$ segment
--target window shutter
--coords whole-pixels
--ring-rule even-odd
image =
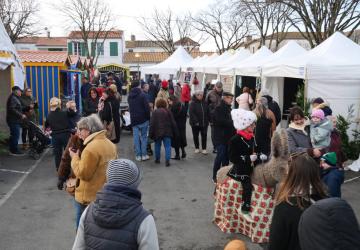
[[[73,46],[72,42],[69,42],[68,45],[68,55],[72,55],[72,44]]]
[[[94,57],[95,56],[96,48],[96,44],[93,42],[91,42],[91,57]]]
[[[81,42],[80,45],[80,50],[81,50],[79,54],[81,56],[85,56],[86,55],[85,52],[85,43]]]
[[[110,42],[110,56],[118,56],[118,42]]]

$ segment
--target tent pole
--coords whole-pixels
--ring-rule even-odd
[[[308,97],[308,81],[307,77],[308,79],[307,72],[307,67],[305,67],[305,72],[304,87],[304,99],[303,108],[305,113],[309,112],[307,111],[305,111],[306,105],[306,101]]]

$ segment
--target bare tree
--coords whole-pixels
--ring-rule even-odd
[[[337,31],[349,31],[345,34],[350,37],[360,24],[360,0],[277,0],[277,1],[287,5],[294,11],[295,15],[291,20],[293,24],[296,28],[309,43],[312,48],[319,44]]]
[[[110,8],[106,5],[100,0],[67,0],[63,2],[61,6],[58,6],[60,11],[65,15],[69,24],[67,28],[71,28],[75,27],[76,30],[80,31],[81,40],[84,42],[85,56],[92,60],[93,64],[96,65],[99,54],[98,48],[96,48],[98,43],[103,45],[108,36],[109,32],[113,29],[111,25],[112,23],[111,16],[112,16]],[[91,49],[89,49],[89,41],[91,44]]]
[[[39,10],[39,3],[35,0],[0,0],[0,17],[11,40],[13,42],[22,37],[35,35],[39,32],[36,30],[35,25],[37,23],[36,14]]]
[[[228,5],[220,1],[214,4],[209,5],[207,9],[200,12],[194,17],[192,18],[194,27],[199,31],[204,33],[211,37],[214,41],[220,54],[229,49],[236,49],[240,47],[240,45],[244,39],[250,32],[250,26],[245,16],[241,14],[237,14],[233,12],[229,5]]]
[[[177,17],[170,8],[165,11],[161,11],[155,8],[151,18],[142,17],[138,22],[142,27],[145,33],[147,38],[160,47],[169,54],[172,54],[176,49],[175,43],[178,43],[183,46],[187,48],[190,53],[194,48],[199,46],[202,39],[201,36],[195,43],[189,44],[189,38],[193,37],[193,28],[189,19],[185,17],[183,18]],[[180,38],[175,40],[175,37]]]

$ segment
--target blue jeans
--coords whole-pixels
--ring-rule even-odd
[[[9,145],[9,149],[11,153],[14,153],[19,151],[18,148],[18,142],[20,135],[21,124],[17,123],[8,123],[8,124],[10,131]]]
[[[81,216],[85,209],[86,209],[87,205],[84,205],[78,202],[74,199],[75,214],[76,226],[76,231],[77,229],[78,228]]]
[[[217,154],[215,160],[214,159],[213,172],[213,181],[216,182],[216,176],[218,171],[222,166],[226,166],[229,165],[228,150],[228,145],[226,144],[218,144],[220,145],[216,145]]]
[[[160,156],[161,144],[163,142],[165,149],[165,157],[166,161],[170,161],[171,155],[171,138],[169,137],[164,137],[155,141],[155,156],[156,160],[160,160]]]
[[[147,137],[149,125],[149,121],[144,122],[144,123],[133,126],[133,137],[135,149],[136,156],[146,156],[147,154]]]

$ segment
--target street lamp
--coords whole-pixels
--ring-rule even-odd
[[[141,59],[138,59],[142,56],[138,53],[135,53],[135,58],[137,58],[137,65],[138,77],[139,83],[140,81],[140,74],[139,67],[140,67],[139,64],[139,60]]]

